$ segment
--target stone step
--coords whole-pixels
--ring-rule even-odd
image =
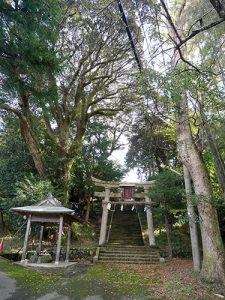
[[[134,252],[136,253],[132,252],[124,251],[125,252],[119,251],[102,251],[101,250],[100,255],[104,254],[102,255],[115,255],[113,256],[119,255],[117,256],[121,255],[126,256],[124,255],[133,256],[152,256],[156,257],[157,256],[158,258],[159,254],[156,252]]]
[[[110,240],[108,243],[108,245],[113,245],[111,244],[116,245],[114,244],[121,245],[119,244],[124,245],[135,245],[140,246],[144,245],[143,241],[141,240]]]
[[[141,240],[110,240],[108,243],[108,245],[115,244],[120,245],[118,244],[125,245],[131,245],[136,244],[140,246],[144,245],[143,241]]]
[[[116,253],[99,253],[99,257],[107,257],[122,258],[135,259],[139,259],[140,257],[148,259],[159,259],[159,255],[155,254],[132,254],[124,253],[120,254]]]
[[[160,248],[157,246],[152,246],[148,245],[138,246],[122,245],[124,246],[118,246],[115,248],[119,249],[119,248],[126,249],[126,248],[129,249],[142,249],[153,250],[157,250]],[[107,249],[111,247],[109,246],[106,244],[106,245],[101,247],[102,249],[107,248]],[[114,248],[116,247],[112,247]]]
[[[109,237],[119,238],[120,237],[126,238],[130,238],[134,236],[134,237],[138,237],[142,238],[142,236],[143,235],[136,233],[133,234],[129,232],[125,233],[115,233],[113,232],[112,234],[110,233]]]
[[[104,249],[100,249],[101,252],[107,252],[111,253],[109,252],[118,253],[135,253],[133,254],[138,253],[158,253],[158,251],[156,250],[146,250],[142,249],[144,250],[132,249],[116,249],[116,247],[114,248]]]
[[[116,228],[111,228],[110,233],[113,234],[123,234],[121,233],[130,234],[140,234],[141,230],[139,229],[132,230],[128,228],[122,228],[124,229],[120,228],[118,228],[114,229]]]
[[[128,234],[130,235],[135,234],[139,234],[140,236],[140,230],[134,231],[132,231],[128,229],[124,230],[126,229],[123,230],[118,228],[117,230],[111,229],[110,231],[110,235],[117,234],[117,235],[120,234],[125,234],[129,235]]]
[[[144,250],[134,249],[127,249],[119,248],[117,249],[115,244],[115,247],[110,246],[112,247],[105,249],[100,249],[100,251],[107,252],[115,252],[113,253],[117,252],[132,253],[159,253],[158,250],[148,250],[142,249]],[[142,247],[141,245],[140,247]]]
[[[120,244],[124,246],[127,244],[128,245],[133,243],[131,242],[137,242],[142,244],[140,245],[144,245],[143,240],[141,239],[126,239],[128,240],[124,239],[109,239],[108,244],[113,243],[120,243],[120,242],[124,244]]]
[[[132,234],[136,235],[140,235],[140,230],[134,231],[128,230],[130,229],[124,230],[120,230],[119,232],[119,228],[117,232],[117,230],[112,230],[111,228],[110,233],[110,235],[117,235],[115,234],[119,235],[118,234],[122,235],[120,234],[129,235],[134,235]]]
[[[98,262],[111,262],[116,263],[114,262],[123,263],[156,263],[154,264],[159,263],[159,257],[158,259],[140,258],[142,259],[136,258],[138,259],[132,258],[117,258],[113,259],[109,257],[104,257],[103,259],[99,258]]]
[[[114,261],[106,260],[101,260],[96,263],[104,263],[111,264],[116,263],[121,264],[119,263],[126,264],[158,264],[158,262],[150,261],[140,261],[142,260],[138,261],[122,261],[112,260]]]
[[[113,238],[109,237],[109,240],[119,240],[117,241],[124,240],[128,240],[126,241],[133,240],[141,240],[142,242],[142,238],[139,236],[135,236],[134,239],[131,235],[131,237],[123,236],[125,237],[121,236],[118,236]]]
[[[136,243],[140,246],[143,246],[144,244],[143,240],[141,239],[109,239],[108,243],[109,245],[113,243],[113,244],[117,243],[118,245],[120,242],[122,246],[125,246],[127,243],[127,245],[131,245],[135,243]]]
[[[119,258],[134,259],[154,259],[159,260],[159,256],[157,255],[141,254],[135,254],[137,255],[124,253],[119,254],[113,253],[115,254],[110,253],[112,254],[106,253],[100,253],[99,256],[99,258],[117,258],[115,259]]]
[[[125,236],[124,237],[118,236],[119,237],[109,238],[109,240],[116,240],[121,241],[119,240],[123,241],[121,240],[128,240],[126,241],[133,240],[141,240],[142,242],[142,238],[140,236],[138,237],[139,236],[131,237],[133,236],[129,237]]]
[[[134,239],[138,239],[142,240],[142,238],[138,235],[133,235],[135,236],[131,235],[131,236],[126,235],[122,236],[124,235],[121,235],[117,236],[119,235],[116,236],[112,235],[114,236],[110,236],[110,240],[113,239],[121,240],[122,239],[127,239],[125,240]]]

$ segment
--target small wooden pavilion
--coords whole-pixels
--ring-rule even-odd
[[[42,252],[41,251],[43,235],[43,231],[45,226],[51,226],[55,225],[59,226],[58,233],[57,248],[56,253],[55,264],[59,264],[59,260],[60,256],[62,235],[63,226],[67,226],[67,236],[66,257],[65,262],[69,262],[69,255],[71,236],[71,224],[76,221],[80,222],[80,218],[75,215],[75,211],[62,206],[61,202],[60,202],[49,193],[48,196],[43,200],[36,205],[13,208],[9,210],[19,214],[23,216],[27,217],[27,225],[21,261],[21,264],[25,262],[28,241],[31,229],[31,224],[36,223],[41,225],[39,241],[38,246],[38,253]]]

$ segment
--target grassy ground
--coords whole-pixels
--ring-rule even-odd
[[[192,272],[192,264],[190,260],[175,259],[163,265],[158,266],[152,265],[120,265],[116,264],[106,265],[101,264],[89,265],[82,265],[78,264],[63,270],[49,270],[41,271],[22,267],[8,261],[0,258],[0,270],[17,280],[17,285],[24,294],[20,297],[16,294],[14,299],[18,300],[35,299],[40,296],[50,293],[55,292],[62,296],[67,296],[71,299],[81,300],[90,297],[93,299],[104,299],[108,300],[125,299],[134,299],[140,300],[147,299],[173,299],[177,300],[194,299],[210,300],[215,299],[223,299],[216,294],[225,295],[225,288],[221,286],[202,282],[197,275]]]

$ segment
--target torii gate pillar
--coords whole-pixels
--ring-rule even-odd
[[[145,191],[145,195],[146,209],[146,213],[148,229],[149,242],[150,246],[154,246],[155,244],[154,228],[153,223],[153,219],[152,212],[150,204],[151,204],[151,201],[147,194],[148,190],[146,188]]]
[[[100,233],[99,245],[101,246],[105,244],[106,240],[107,226],[108,217],[108,213],[107,204],[109,203],[110,197],[110,189],[109,187],[105,187],[105,197],[103,201],[102,202],[103,211],[102,214],[101,226]]]

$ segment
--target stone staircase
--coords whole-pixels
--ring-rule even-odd
[[[107,243],[103,246],[99,248],[98,262],[111,263],[124,263],[153,264],[159,262],[159,253],[157,247],[152,247],[144,245],[141,229],[137,213],[129,209],[122,212],[120,210],[116,210],[113,216],[111,229],[109,233],[109,238]]]
[[[114,213],[108,241],[108,245],[125,245],[142,246],[144,245],[144,241],[143,241],[141,229],[138,217],[136,211],[126,210],[121,212],[120,210],[116,210]]]
[[[148,246],[130,246],[126,245],[118,246],[119,245],[113,246],[109,246],[108,245],[100,247],[98,262],[111,263],[119,263],[140,264],[154,264],[159,263],[159,253],[157,248],[153,248]]]

